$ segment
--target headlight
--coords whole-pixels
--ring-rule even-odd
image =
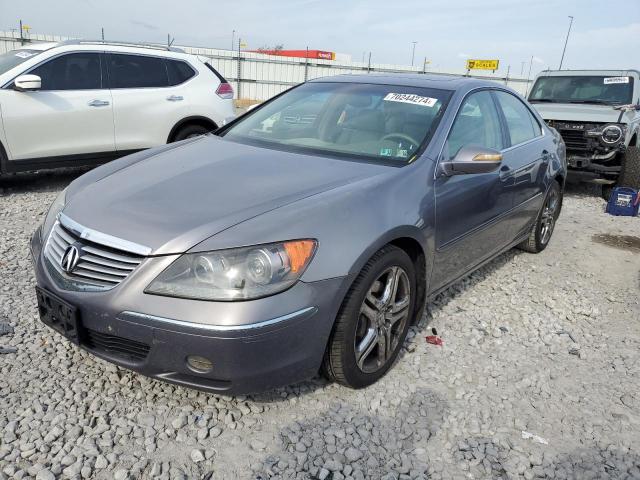
[[[201,253],[184,254],[163,271],[147,288],[144,292],[160,295],[193,299],[225,301],[254,299],[278,293],[292,286],[300,277],[313,257],[317,244],[316,240],[297,240],[291,241]]]
[[[67,188],[66,188],[60,192],[51,205],[45,218],[42,229],[42,238],[46,239],[52,227],[56,220],[58,215],[63,209],[66,203],[66,198]]]
[[[602,138],[601,136],[603,142],[608,144],[612,144],[616,143],[622,139],[624,135],[624,131],[622,126],[616,125],[608,125],[603,128],[602,133]]]
[[[608,145],[612,145],[617,143],[624,139],[625,134],[626,130],[626,125],[622,124],[608,124],[603,127],[599,128],[594,128],[586,131],[586,135],[590,137],[599,137],[602,142]]]

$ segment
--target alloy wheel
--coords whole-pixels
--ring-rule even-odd
[[[392,266],[380,274],[370,287],[360,308],[358,324],[356,328],[355,345],[356,364],[363,373],[373,373],[382,368],[393,356],[409,318],[411,301],[411,288],[409,278],[405,270],[398,266]]]
[[[558,207],[560,202],[560,198],[558,193],[555,189],[551,189],[543,208],[540,224],[540,241],[544,246],[550,239],[554,229],[556,220]]]

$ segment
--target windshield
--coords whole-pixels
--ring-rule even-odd
[[[15,50],[0,54],[0,75],[6,73],[11,69],[31,58],[36,55],[43,52],[40,50],[21,49],[19,50]]]
[[[534,102],[577,103],[612,104],[632,104],[633,76],[614,76],[601,75],[597,76],[557,76],[541,77],[535,82],[528,100]]]
[[[376,162],[405,164],[413,160],[418,152],[429,140],[439,121],[451,92],[443,90],[401,86],[347,83],[328,83],[312,82],[293,89],[242,119],[221,134],[225,139],[283,150],[371,160]]]

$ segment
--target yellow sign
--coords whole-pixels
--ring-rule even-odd
[[[499,65],[499,60],[491,60],[471,59],[467,59],[467,70],[497,70]]]

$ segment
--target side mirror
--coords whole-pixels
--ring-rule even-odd
[[[500,167],[502,160],[502,154],[495,150],[483,147],[467,146],[460,149],[454,158],[450,161],[440,162],[440,169],[441,173],[447,176],[462,174],[475,174],[492,172]]]
[[[14,89],[20,91],[33,91],[41,89],[41,79],[38,75],[28,74],[17,76],[14,82]]]

